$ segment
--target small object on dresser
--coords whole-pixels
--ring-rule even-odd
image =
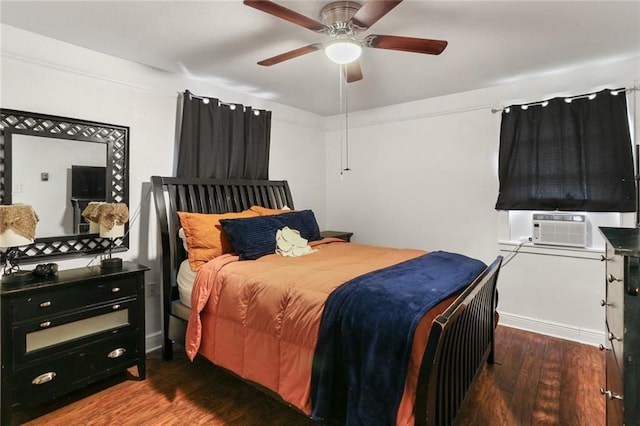
[[[39,264],[33,269],[33,274],[39,277],[49,277],[57,275],[58,269],[58,265],[55,263],[50,263],[46,264]]]

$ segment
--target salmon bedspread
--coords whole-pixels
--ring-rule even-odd
[[[192,290],[192,310],[187,329],[185,350],[192,361],[198,352],[214,363],[277,393],[286,401],[309,415],[311,411],[310,396],[312,365],[322,314],[328,295],[340,285],[366,273],[388,267],[425,254],[422,250],[378,247],[344,242],[333,237],[309,243],[316,252],[300,257],[284,257],[275,254],[264,256],[254,261],[239,261],[237,255],[223,255],[208,262],[198,273]],[[403,397],[397,417],[397,425],[413,424],[414,397],[418,374],[431,323],[455,299],[455,295],[441,302],[427,313],[416,329]]]

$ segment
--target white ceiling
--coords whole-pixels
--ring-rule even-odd
[[[557,72],[564,69],[640,57],[640,1],[447,1],[405,0],[360,36],[375,34],[397,35],[448,40],[449,45],[441,55],[436,56],[366,48],[360,61],[365,79],[348,85],[349,110],[354,111],[481,88],[540,74]],[[269,67],[258,66],[255,62],[298,47],[327,40],[327,36],[313,32],[244,5],[241,0],[171,1],[54,1],[0,0],[0,19],[2,23],[94,50],[171,72],[209,80],[215,84],[323,115],[340,113],[338,65],[332,63],[319,51]],[[319,11],[328,1],[276,1],[284,6],[321,22]]]

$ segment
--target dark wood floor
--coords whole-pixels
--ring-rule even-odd
[[[605,382],[605,371],[604,354],[594,347],[500,326],[496,338],[496,356],[495,363],[484,368],[466,402],[459,420],[461,425],[524,425],[601,426],[605,424],[605,400],[599,391]]]
[[[309,425],[314,424],[302,415],[245,384],[202,359],[197,359],[193,364],[187,361],[185,356],[177,353],[174,362],[159,361],[159,353],[151,353],[149,357],[146,381],[120,380],[104,384],[102,390],[44,414],[34,410],[20,413],[18,420],[31,426],[42,425],[198,425]],[[604,382],[604,357],[597,348],[499,326],[496,339],[496,364],[485,366],[468,398],[460,418],[460,425],[564,425],[604,425],[605,399],[599,393],[599,388]]]

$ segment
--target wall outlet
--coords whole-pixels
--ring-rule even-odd
[[[158,296],[159,292],[159,286],[157,282],[150,282],[152,283],[147,283],[145,287],[146,289],[146,297],[149,298],[154,298]]]

